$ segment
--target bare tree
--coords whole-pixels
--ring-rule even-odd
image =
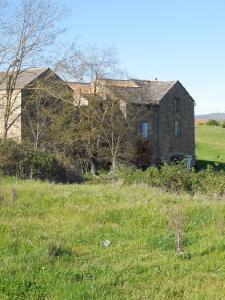
[[[170,216],[169,227],[175,232],[176,244],[176,248],[177,252],[179,255],[184,253],[184,228],[185,222],[182,209],[178,207],[175,211],[172,212]]]
[[[77,46],[71,48],[57,64],[55,69],[62,72],[64,76],[70,79],[74,79],[82,86],[84,86],[86,90],[83,96],[83,91],[75,93],[74,99],[65,95],[60,95],[60,81],[55,85],[48,81],[48,85],[40,84],[34,93],[29,98],[26,107],[22,107],[26,121],[27,135],[35,148],[48,148],[58,152],[63,152],[70,156],[76,157],[78,156],[82,157],[82,164],[86,170],[89,164],[92,174],[96,174],[98,163],[101,158],[110,162],[112,171],[116,169],[118,159],[125,150],[125,146],[127,139],[127,129],[125,115],[123,109],[125,105],[126,99],[124,90],[115,89],[105,84],[105,77],[112,77],[112,78],[124,76],[124,73],[120,71],[118,61],[114,49],[100,50],[94,46],[87,49],[81,49]],[[50,106],[49,97],[53,99]],[[82,97],[84,97],[86,104],[83,103]],[[60,113],[56,112],[60,106]]]
[[[0,71],[2,66],[5,61],[5,60],[7,53],[7,49],[8,47],[7,42],[5,39],[5,34],[4,30],[6,29],[6,25],[7,25],[6,21],[4,18],[4,10],[5,10],[7,6],[7,2],[3,0],[0,0],[0,37],[1,35],[0,44]],[[1,78],[0,80],[0,85],[1,83]]]
[[[104,80],[104,91],[106,100],[104,104],[106,108],[106,113],[104,121],[104,129],[102,132],[102,140],[104,145],[106,142],[106,148],[103,147],[103,152],[106,158],[111,164],[111,172],[113,173],[117,169],[119,160],[122,160],[123,162],[128,161],[131,157],[131,153],[130,132],[130,128],[128,122],[127,123],[126,109],[129,97],[132,97],[132,91],[126,87],[126,82],[119,81],[119,88],[117,84],[117,79],[115,82],[110,80]]]
[[[2,20],[3,27],[0,29],[4,35],[3,43],[0,47],[1,58],[0,56],[1,68],[5,70],[0,79],[0,84],[3,85],[4,92],[1,93],[0,100],[4,111],[3,130],[2,140],[6,139],[10,129],[21,115],[21,101],[18,100],[19,93],[17,89],[17,82],[20,75],[25,70],[30,67],[40,63],[46,55],[56,38],[62,31],[57,26],[58,19],[62,16],[62,12],[51,2],[42,0],[22,0],[17,7],[12,6],[12,3],[9,7],[10,10],[8,16],[11,16],[10,20]]]
[[[102,79],[111,77],[112,78],[124,76],[124,74],[120,69],[116,53],[113,48],[104,49],[102,50],[96,47],[90,47],[87,49],[80,49],[77,47],[72,47],[70,55],[68,55],[68,59],[64,62],[64,68],[67,72],[67,77],[81,83],[88,82],[87,89],[85,97],[86,101],[86,106],[80,100],[81,95],[78,93],[75,102],[76,109],[79,109],[80,123],[79,121],[80,129],[80,139],[82,142],[83,151],[87,157],[91,167],[91,173],[95,174],[100,151],[103,133],[105,129],[105,125],[106,117],[110,108],[112,113],[113,106],[110,104],[109,99],[106,94],[105,86]],[[113,143],[113,151],[115,150]]]

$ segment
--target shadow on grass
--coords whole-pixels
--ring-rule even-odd
[[[218,171],[222,170],[225,171],[225,163],[221,162],[205,160],[197,160],[196,163],[196,168],[198,171],[207,169],[209,166],[213,168],[213,169]]]

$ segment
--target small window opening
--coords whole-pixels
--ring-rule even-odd
[[[181,133],[180,125],[180,121],[175,121],[175,137],[179,137]]]
[[[141,121],[141,134],[143,138],[148,138],[149,134],[149,123],[147,121],[143,121],[142,123]]]
[[[174,103],[174,111],[176,112],[180,112],[180,98],[175,98]]]

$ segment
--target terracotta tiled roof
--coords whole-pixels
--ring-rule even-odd
[[[106,79],[102,79],[101,81],[108,86],[112,86],[126,88],[137,88],[140,86],[133,80],[122,80]]]
[[[82,94],[87,95],[91,94],[91,87],[90,83],[86,83],[72,82],[68,82],[67,84],[76,92],[78,92]]]

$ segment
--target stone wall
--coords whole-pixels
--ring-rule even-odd
[[[145,165],[145,166],[149,165],[156,160],[157,156],[158,148],[158,106],[152,106],[145,104],[140,104],[128,103],[126,111],[127,115],[127,123],[129,124],[131,136],[132,143],[134,148],[133,151],[133,157],[135,162],[139,165]],[[149,137],[144,139],[141,135],[141,123],[146,120],[149,124]]]
[[[195,159],[195,139],[194,116],[194,102],[182,85],[178,82],[172,90],[161,100],[159,112],[159,155],[162,160],[170,160],[172,156],[182,155],[180,156],[190,155]],[[175,134],[175,121],[179,121],[180,125],[180,135],[176,137]],[[175,112],[174,103],[176,98],[180,99],[180,108],[179,112]]]
[[[160,105],[152,105],[128,103],[126,108],[127,116],[127,121],[131,129],[131,138],[133,145],[134,157],[138,165],[148,165],[153,164],[160,160],[165,161],[170,161],[173,156],[182,156],[191,155],[195,159],[195,139],[194,116],[194,102],[182,85],[178,81],[170,92],[160,101]],[[142,121],[148,121],[150,125],[149,137],[146,139],[141,138],[141,131],[140,127]],[[180,125],[180,135],[176,137],[175,134],[175,121],[179,121]],[[176,98],[180,99],[180,108],[179,112],[175,112],[174,102]]]
[[[7,137],[19,141],[21,141],[21,91],[19,90],[14,90],[11,99],[12,106],[11,111],[12,113],[10,114],[9,121],[10,122],[16,119],[16,120],[13,125],[9,129]],[[0,138],[2,138],[4,133],[4,119],[6,104],[6,91],[1,90],[0,93]]]

